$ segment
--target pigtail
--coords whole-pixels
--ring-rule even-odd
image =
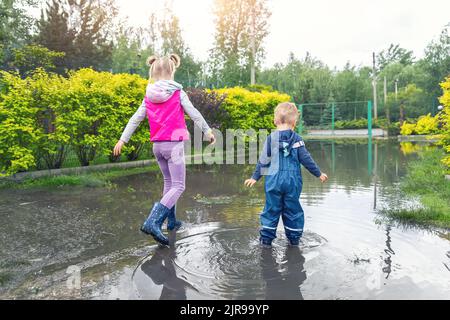
[[[148,58],[146,64],[147,62],[147,66],[151,67],[158,59],[158,57],[154,55],[149,57]]]
[[[181,60],[179,56],[176,54],[170,54],[169,59],[170,57],[170,60],[174,63],[175,67],[175,68],[179,68],[181,64]]]

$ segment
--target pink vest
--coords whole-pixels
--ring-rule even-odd
[[[151,142],[173,141],[184,141],[189,140],[189,134],[186,125],[184,111],[181,104],[180,95],[180,89],[174,93],[170,99],[162,103],[152,103],[149,98],[145,96],[145,101],[150,128]]]

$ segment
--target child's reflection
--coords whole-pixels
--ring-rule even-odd
[[[263,248],[261,252],[261,258],[262,276],[266,283],[266,300],[282,300],[286,299],[295,300],[304,300],[300,290],[300,287],[306,279],[306,272],[304,268],[305,259],[298,247],[287,247],[285,252],[284,259],[285,263],[279,264],[278,265],[271,249]],[[283,270],[279,270],[280,266]]]
[[[144,273],[152,279],[155,284],[164,286],[161,293],[160,300],[186,300],[186,288],[190,285],[185,281],[177,277],[177,276],[174,264],[174,260],[176,257],[176,253],[174,244],[176,239],[175,233],[174,232],[169,235],[169,240],[172,245],[168,248],[158,247],[155,251],[153,257],[142,264],[141,268]]]

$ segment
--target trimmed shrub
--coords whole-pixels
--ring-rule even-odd
[[[446,156],[444,157],[443,162],[447,167],[450,173],[450,76],[441,85],[443,91],[443,95],[440,99],[441,104],[444,106],[444,110],[438,114],[438,124],[442,137],[440,142],[446,152]]]
[[[405,122],[401,128],[401,135],[428,135],[435,134],[439,132],[438,125],[439,121],[437,117],[432,117],[430,113],[429,115],[419,117],[416,123],[409,123]]]
[[[213,90],[220,95],[225,95],[226,97],[223,103],[223,107],[228,113],[230,117],[225,123],[226,128],[233,129],[256,129],[269,129],[274,128],[274,109],[279,103],[292,101],[289,95],[276,92],[272,92],[263,90],[260,92],[252,92],[246,89],[239,87],[231,88]]]

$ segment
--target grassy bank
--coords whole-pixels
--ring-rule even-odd
[[[20,182],[8,181],[9,180],[0,181],[0,189],[21,189],[45,187],[49,188],[56,187],[74,186],[91,187],[106,187],[112,185],[112,181],[117,178],[132,175],[150,172],[159,171],[158,165],[156,163],[149,166],[129,169],[123,169],[119,168],[106,171],[96,172],[92,172],[76,175],[65,175],[45,177],[34,179],[26,179]]]
[[[388,216],[407,222],[436,226],[446,228],[450,228],[450,181],[445,179],[446,168],[442,163],[443,151],[438,149],[422,152],[418,160],[411,163],[408,167],[408,173],[401,183],[401,189],[407,196],[419,199],[423,207],[419,208],[393,209],[386,211]]]

